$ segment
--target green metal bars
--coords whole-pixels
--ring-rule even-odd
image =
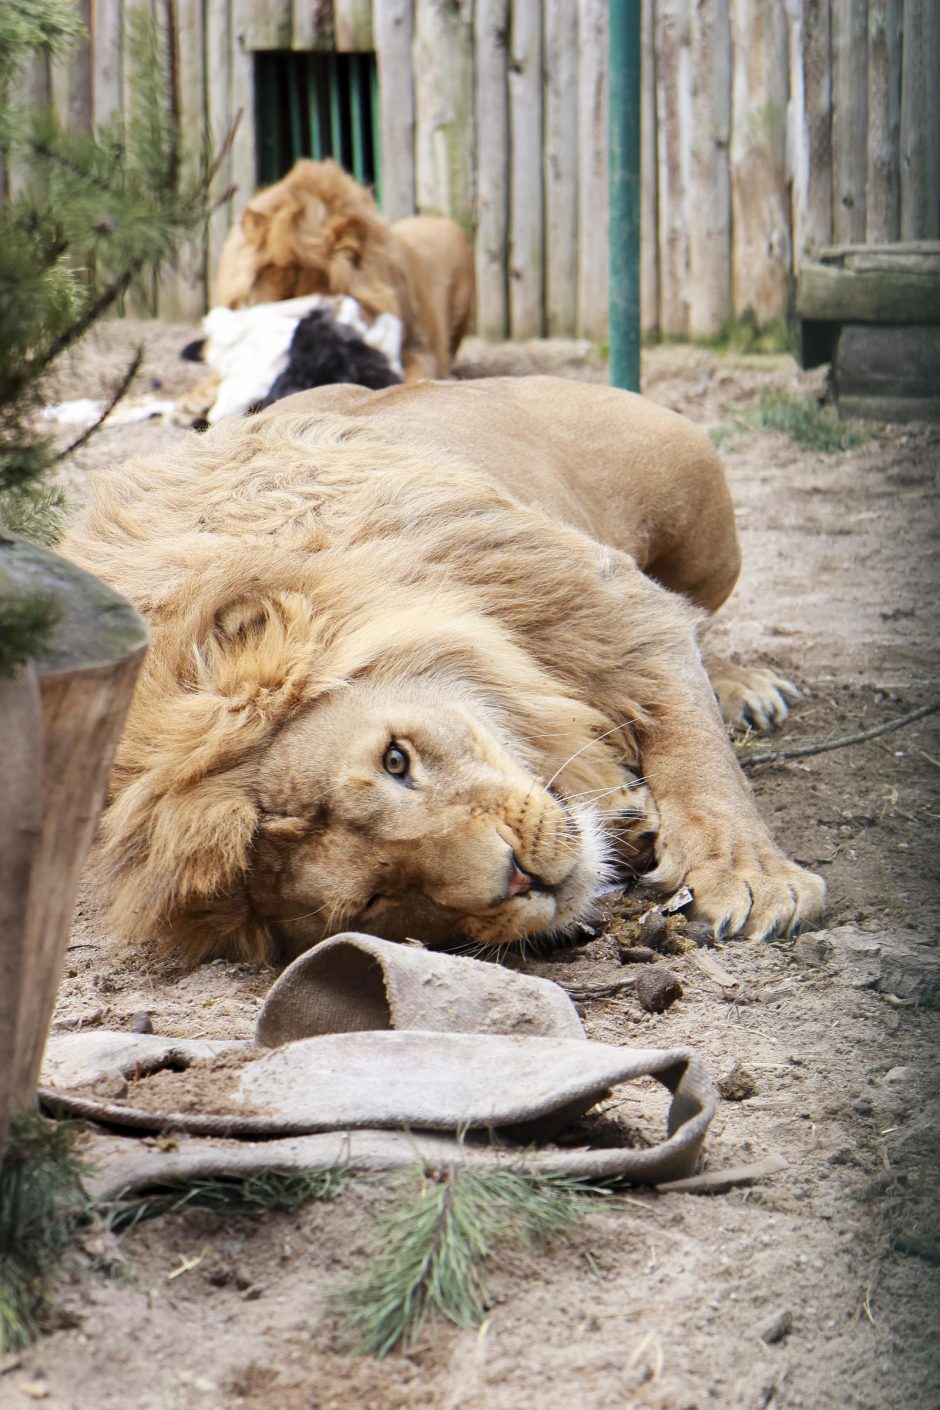
[[[305,156],[318,160],[331,156],[362,183],[375,186],[377,200],[381,200],[376,62],[373,53],[333,53],[289,51],[257,51],[255,55],[255,111],[258,184],[270,184],[284,175],[298,158]]]
[[[609,218],[609,256],[610,278],[609,311],[610,382],[615,386],[639,392],[640,376],[640,131],[641,0],[610,0],[609,160],[610,213]]]

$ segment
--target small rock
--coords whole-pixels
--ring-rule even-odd
[[[910,1066],[898,1066],[889,1070],[884,1076],[883,1081],[889,1084],[908,1084],[916,1081],[918,1074],[917,1068]]]
[[[853,1105],[853,1109],[856,1114],[863,1117],[870,1117],[873,1113],[873,1107],[871,1102],[865,1099],[859,1099]]]
[[[244,1291],[242,1295],[243,1300],[248,1301],[252,1301],[260,1299],[264,1293],[264,1289],[263,1285],[257,1284],[253,1284]]]
[[[127,1096],[128,1086],[127,1081],[120,1072],[114,1071],[103,1074],[94,1081],[91,1088],[94,1095],[104,1100],[116,1100]]]
[[[47,1398],[49,1395],[49,1389],[46,1383],[41,1381],[25,1381],[19,1383],[18,1389],[20,1393],[32,1399],[38,1400]]]
[[[636,997],[646,1012],[659,1013],[664,1011],[682,996],[683,991],[678,978],[674,973],[658,963],[642,971],[637,976],[635,988]]]
[[[793,1320],[791,1308],[782,1308],[775,1312],[758,1324],[755,1329],[758,1336],[767,1344],[774,1344],[784,1339],[792,1329]]]
[[[755,1077],[744,1065],[736,1061],[725,1075],[718,1079],[717,1084],[719,1092],[723,1099],[730,1101],[743,1101],[755,1095],[759,1089]]]
[[[621,964],[649,963],[655,960],[657,956],[655,951],[645,946],[628,946],[620,949],[618,959]]]
[[[151,1014],[146,1011],[136,1011],[131,1018],[131,1031],[135,1033],[151,1034],[154,1032]]]

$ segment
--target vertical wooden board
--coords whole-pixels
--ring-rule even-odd
[[[93,57],[92,80],[92,117],[95,128],[121,111],[123,56],[123,0],[93,0],[91,15],[91,37]]]
[[[124,7],[123,18],[121,82],[121,108],[125,128],[129,129],[138,108],[137,75],[131,38],[133,32],[132,15],[148,10],[158,26],[160,35],[164,35],[163,7],[154,0],[128,0]],[[156,311],[156,279],[152,269],[143,272],[130,288],[124,299],[124,305],[120,312],[125,316],[140,318],[153,317]]]
[[[791,193],[791,218],[794,268],[798,269],[803,261],[813,259],[823,247],[832,243],[831,55],[829,0],[789,0],[790,99],[788,129],[788,165]]]
[[[903,18],[902,89],[901,100],[901,240],[937,239],[940,202],[940,54],[940,7],[935,0],[905,0]]]
[[[831,0],[832,78],[833,239],[838,243],[861,243],[866,238],[865,191],[867,176],[867,157],[868,31],[867,0]]]
[[[641,228],[640,251],[641,279],[641,329],[644,334],[658,334],[660,293],[658,233],[657,88],[657,65],[655,35],[655,0],[643,0],[642,16],[641,131]]]
[[[382,206],[387,219],[394,220],[411,215],[415,210],[415,100],[412,68],[413,0],[377,0],[374,18],[374,39],[378,77],[379,128],[381,152]]]
[[[335,47],[338,52],[370,52],[373,48],[373,7],[372,0],[333,0],[334,20],[334,37]],[[377,4],[381,7],[383,0],[377,0]]]
[[[26,61],[18,77],[22,99],[27,106],[46,107],[51,101],[51,78],[49,61],[45,55],[35,55]],[[28,161],[15,159],[3,164],[3,184],[6,192],[13,196],[20,195],[30,180],[30,169]]]
[[[334,25],[333,0],[292,0],[292,47],[296,50],[334,50]]]
[[[209,130],[214,150],[220,144],[234,115],[231,86],[231,39],[234,29],[232,0],[205,0],[205,55],[206,107]],[[222,245],[229,227],[236,217],[229,204],[223,204],[213,211],[209,218],[207,237],[207,265],[210,289],[210,305],[213,299],[212,288]],[[230,151],[221,164],[214,182],[213,193],[217,199],[232,185],[232,155]],[[251,108],[242,113],[241,123],[253,126],[255,114]]]
[[[179,78],[181,124],[184,156],[191,163],[197,162],[201,155],[206,129],[203,20],[202,5],[197,3],[178,3],[176,8],[177,30],[177,66]],[[201,233],[181,246],[173,261],[163,269],[157,282],[157,313],[162,318],[185,321],[198,321],[206,308],[206,256],[205,241]]]
[[[237,122],[229,164],[229,180],[235,191],[226,216],[230,224],[239,218],[257,188],[255,73],[254,56],[247,44],[247,27],[253,8],[253,0],[231,0],[231,14],[229,57],[230,91],[229,122]],[[216,135],[217,144],[224,138],[224,131]]]
[[[791,263],[791,246],[786,161],[786,128],[788,88],[787,35],[782,0],[735,0],[732,16],[732,37],[734,56],[731,153],[733,242],[732,251],[732,295],[735,312],[740,315],[750,310],[760,326],[787,314]]]
[[[900,114],[901,92],[901,22],[904,0],[869,0],[868,23],[868,125],[866,203],[866,242],[871,243],[891,243],[900,238]]]
[[[731,221],[729,151],[731,116],[731,50],[728,0],[715,0],[708,4],[691,5],[692,145],[689,197],[689,332],[693,338],[713,337],[721,330],[731,311]]]
[[[88,133],[92,129],[92,54],[90,28],[91,12],[91,0],[79,0],[75,8],[87,31],[86,36],[78,40],[59,61],[52,64],[50,70],[52,104],[59,122],[67,131]]]
[[[509,129],[507,48],[510,0],[476,0],[474,15],[475,98],[477,152],[475,269],[476,273],[476,331],[485,338],[498,340],[508,336],[508,159]]]
[[[415,24],[413,58],[416,126],[416,194],[418,211],[451,216],[472,235],[474,204],[473,63],[472,0],[415,0]]]
[[[511,337],[523,339],[542,336],[543,327],[544,283],[544,228],[542,158],[542,65],[541,0],[513,0],[510,20],[509,97],[510,160],[509,169],[509,304]]]
[[[292,48],[293,11],[292,0],[254,0],[245,9],[244,21],[247,47],[252,50],[283,50]]]
[[[577,83],[578,189],[578,246],[577,335],[595,341],[605,341],[608,334],[609,259],[608,251],[609,194],[608,177],[608,7],[606,0],[581,0],[578,10],[578,79]]]
[[[663,335],[686,337],[689,330],[689,190],[691,175],[691,143],[690,0],[659,0],[656,9],[659,255],[660,273],[660,327]]]
[[[545,230],[545,325],[548,336],[574,336],[577,325],[577,270],[578,252],[577,205],[578,173],[577,108],[577,8],[564,0],[544,0],[544,188]]]

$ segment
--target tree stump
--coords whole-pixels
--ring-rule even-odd
[[[80,875],[104,800],[110,768],[148,640],[145,625],[127,601],[98,580],[54,554],[0,530],[0,596],[14,599],[41,590],[55,598],[61,614],[48,646],[13,678],[0,679],[0,719],[4,736],[0,748],[0,1154],[2,1158],[10,1116],[32,1110],[47,1033],[61,974]]]

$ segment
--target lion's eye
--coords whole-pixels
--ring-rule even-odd
[[[399,745],[394,742],[387,747],[383,757],[383,766],[387,772],[394,777],[401,778],[407,776],[410,766],[410,759],[408,753]]]

